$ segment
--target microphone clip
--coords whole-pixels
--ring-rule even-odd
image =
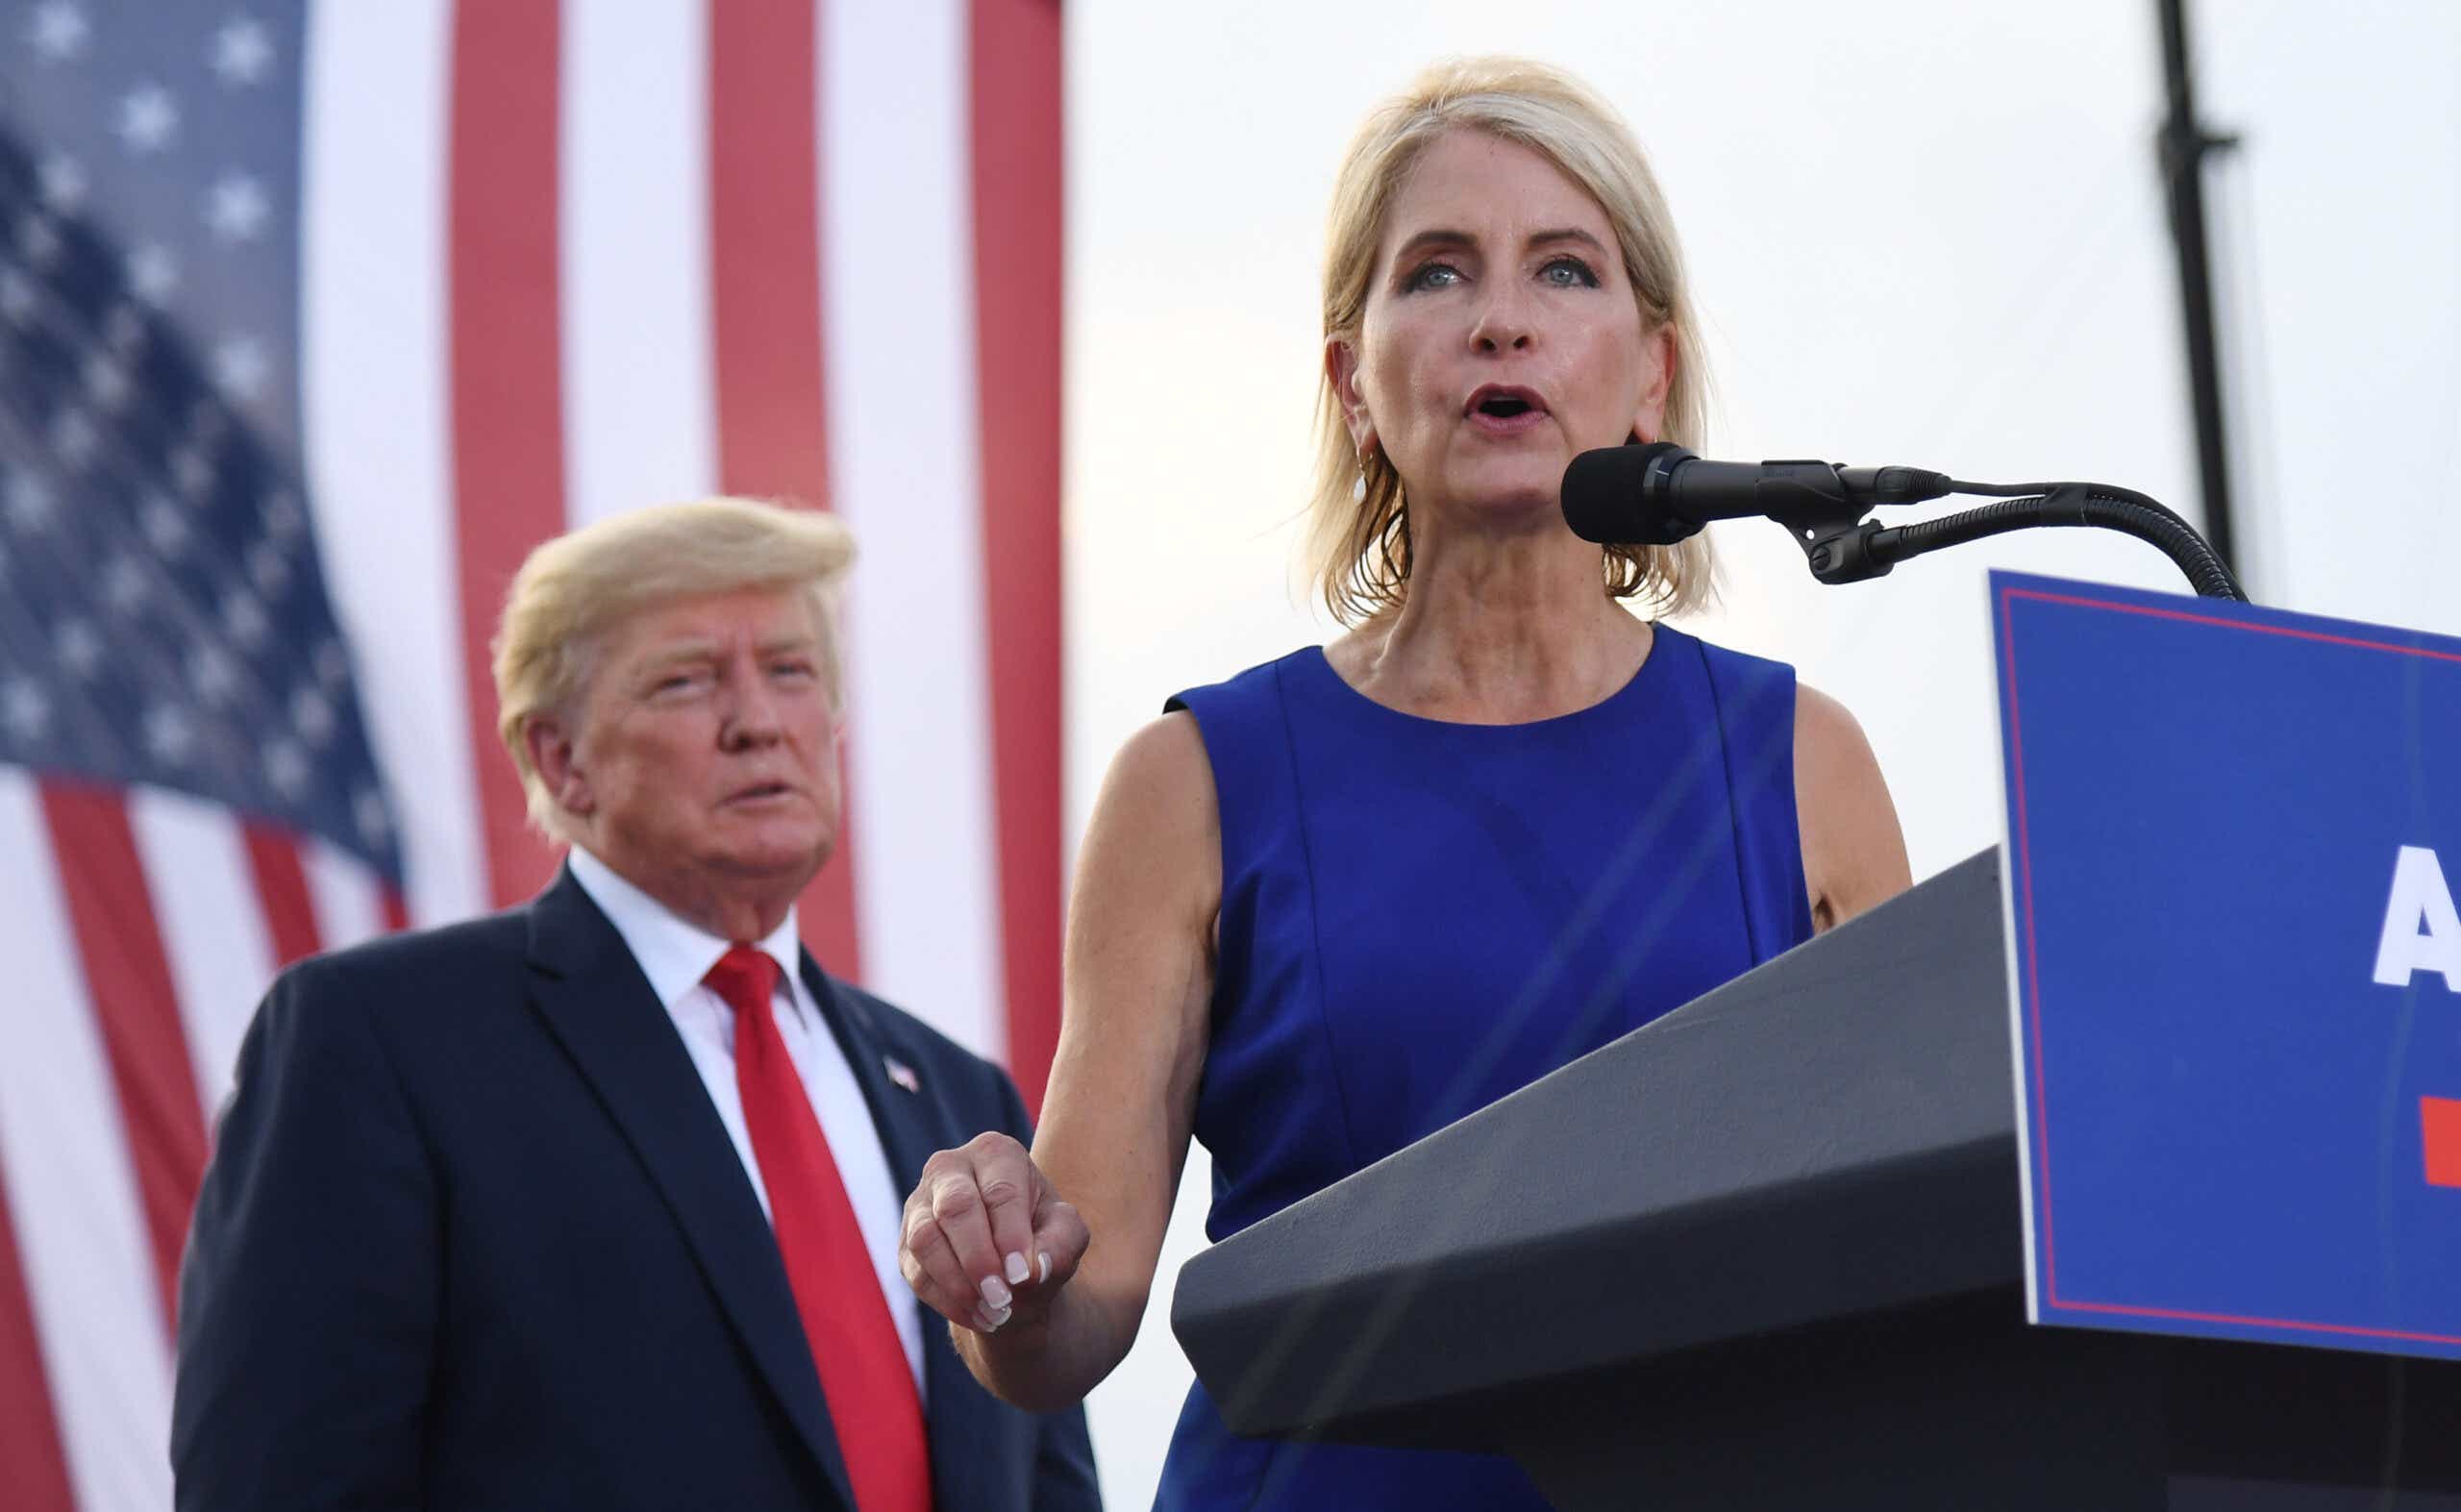
[[[1828,584],[1865,581],[1886,575],[1894,563],[1874,554],[1871,541],[1881,527],[1866,518],[1875,503],[1893,502],[1872,496],[1881,492],[1871,476],[1884,469],[1844,467],[1816,459],[1763,461],[1764,480],[1754,488],[1762,514],[1780,525],[1805,556],[1814,578]]]

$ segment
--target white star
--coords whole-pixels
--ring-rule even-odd
[[[210,492],[214,481],[214,471],[211,461],[198,448],[183,445],[173,451],[170,458],[170,466],[174,481],[183,494],[193,500]]]
[[[347,655],[338,641],[328,640],[320,644],[313,655],[313,668],[320,682],[329,689],[338,690],[348,678],[349,666]]]
[[[361,788],[354,795],[353,806],[355,822],[362,837],[372,846],[384,846],[389,838],[392,830],[381,795],[371,789]]]
[[[135,307],[124,303],[115,305],[107,312],[102,326],[105,342],[113,353],[123,357],[131,356],[141,344],[146,334],[144,317]]]
[[[20,218],[16,230],[17,246],[26,262],[37,270],[46,269],[56,260],[61,250],[61,235],[52,220],[39,210],[30,210]]]
[[[48,730],[51,713],[50,703],[38,685],[27,679],[13,678],[0,685],[0,721],[19,744],[30,745],[41,739]]]
[[[226,85],[237,87],[260,83],[271,63],[273,48],[265,28],[252,17],[238,16],[226,23],[214,36],[211,67]]]
[[[55,649],[61,662],[71,673],[82,680],[90,679],[99,668],[105,650],[103,639],[90,624],[81,618],[62,621],[55,632]]]
[[[179,130],[179,111],[171,95],[159,85],[148,82],[122,99],[116,131],[129,152],[144,155],[166,147]]]
[[[46,207],[59,213],[71,213],[83,203],[87,187],[87,177],[81,165],[64,152],[55,151],[45,157],[38,170],[41,199]]]
[[[261,646],[269,632],[270,625],[262,607],[256,598],[235,587],[225,599],[222,607],[222,621],[226,630],[242,649],[252,651]]]
[[[173,766],[185,764],[194,746],[194,731],[186,714],[172,706],[157,706],[146,713],[143,722],[143,738],[148,752],[159,764]]]
[[[22,329],[31,323],[38,306],[38,292],[33,283],[13,267],[0,271],[0,317],[4,317],[12,325]]]
[[[322,747],[332,735],[336,718],[331,703],[314,687],[302,687],[292,697],[290,707],[293,724],[310,744]]]
[[[169,558],[179,557],[187,542],[189,528],[183,511],[170,500],[159,494],[150,497],[139,510],[139,522],[148,543],[159,557]]]
[[[262,348],[254,338],[241,336],[229,339],[215,345],[211,359],[215,384],[226,393],[242,401],[255,399],[261,394],[268,377],[268,362]]]
[[[92,458],[100,438],[90,419],[82,409],[64,407],[55,417],[51,429],[50,440],[54,453],[64,466],[72,470],[81,468]]]
[[[125,616],[134,612],[146,598],[149,584],[145,571],[132,557],[118,556],[103,568],[100,580],[100,590],[104,604],[116,614]]]
[[[188,670],[191,682],[198,695],[208,703],[218,705],[226,703],[238,688],[240,668],[228,652],[217,644],[208,642],[197,645],[190,657]]]
[[[126,278],[131,288],[142,301],[159,307],[178,285],[180,276],[177,260],[167,248],[160,244],[148,244],[139,247],[130,254],[126,261]]]
[[[21,533],[30,533],[47,528],[54,518],[55,507],[52,491],[40,477],[30,471],[21,469],[12,471],[7,482],[5,491],[5,508],[10,524]]]
[[[266,780],[281,796],[293,801],[300,798],[308,785],[310,765],[307,756],[294,742],[277,739],[265,748],[263,758]]]
[[[35,8],[26,37],[45,62],[54,62],[75,57],[82,51],[89,34],[88,24],[80,7],[65,0],[51,0]]]
[[[218,240],[228,244],[251,240],[261,228],[270,207],[259,182],[245,173],[230,172],[217,179],[209,190],[204,219]]]
[[[285,554],[269,542],[259,542],[248,550],[246,560],[248,575],[260,593],[269,599],[279,599],[290,580],[290,565]]]
[[[107,354],[97,351],[87,359],[84,376],[87,393],[105,411],[116,411],[129,396],[131,384],[126,371]]]

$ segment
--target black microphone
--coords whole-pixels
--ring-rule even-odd
[[[1918,502],[1949,493],[1951,482],[1945,475],[1907,467],[1843,467],[1811,459],[1743,463],[1704,460],[1678,445],[1663,441],[1593,450],[1578,455],[1568,466],[1561,490],[1561,507],[1568,525],[1580,538],[1603,544],[1673,545],[1695,534],[1711,520],[1768,516],[1791,524],[1799,520],[1858,519],[1873,505]]]

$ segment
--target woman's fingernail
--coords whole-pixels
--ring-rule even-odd
[[[978,1308],[974,1323],[977,1331],[986,1334],[996,1332],[1002,1323],[1006,1321],[1007,1314],[994,1314],[985,1309]]]
[[[1052,1274],[1053,1266],[1052,1258],[1048,1252],[1038,1252],[1039,1275],[1039,1279],[1046,1282]]]
[[[1026,1283],[1032,1273],[1023,1253],[1011,1252],[1005,1257],[1005,1269],[1007,1281],[1013,1285]]]
[[[984,1278],[981,1285],[981,1294],[987,1310],[1004,1313],[1010,1305],[1012,1298],[1008,1289],[997,1276]]]

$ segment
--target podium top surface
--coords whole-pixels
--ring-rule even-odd
[[[1589,1371],[2019,1283],[2022,1259],[1998,852],[1989,851],[1198,1255],[1181,1271],[1172,1326],[1231,1428],[1249,1434],[1313,1430],[1372,1441],[1426,1442],[1494,1393]]]

